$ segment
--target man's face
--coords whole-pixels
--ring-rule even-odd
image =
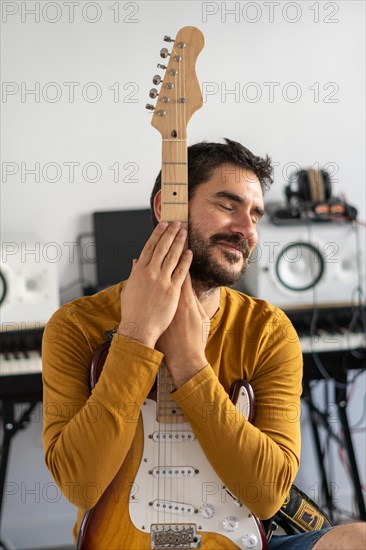
[[[249,263],[249,257],[257,242],[257,235],[256,226],[263,213],[263,195],[259,181],[253,172],[233,165],[226,164],[218,168],[207,182],[199,185],[189,204],[189,247],[193,252],[193,260],[190,271],[193,280],[197,282],[206,289],[235,284],[243,274]]]

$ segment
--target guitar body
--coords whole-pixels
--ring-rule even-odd
[[[179,530],[184,531],[183,536],[190,537],[190,545],[185,548],[201,548],[209,550],[232,550],[240,548],[252,548],[256,550],[267,548],[263,526],[234,496],[229,493],[207,460],[188,423],[161,423],[156,420],[156,402],[149,398],[143,405],[134,442],[121,468],[94,508],[85,514],[80,530],[77,550],[146,550],[163,547],[153,542],[155,524],[157,537],[182,536]],[[253,395],[250,386],[242,382],[235,387],[235,395],[239,397],[236,407],[246,416],[253,411],[249,401]],[[165,548],[178,548],[183,546],[177,543]],[[178,503],[179,513],[175,512]],[[247,546],[242,545],[247,540]]]

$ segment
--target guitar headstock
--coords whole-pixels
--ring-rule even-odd
[[[160,93],[154,88],[149,92],[152,98],[158,97],[155,108],[151,105],[147,105],[148,109],[154,110],[152,124],[161,134],[164,139],[186,139],[186,129],[189,121],[194,112],[201,108],[203,103],[201,91],[195,71],[196,60],[204,45],[204,35],[200,30],[194,27],[189,26],[181,29],[174,40],[169,37],[163,39],[168,42],[174,42],[170,53],[167,48],[162,48],[160,55],[164,58],[170,58],[167,66],[161,64],[157,65],[166,71],[163,79],[158,75],[154,76],[153,81],[155,85],[161,84]]]

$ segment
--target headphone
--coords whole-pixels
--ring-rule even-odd
[[[357,219],[357,209],[346,202],[343,198],[332,196],[332,192],[331,179],[329,173],[325,170],[310,169],[301,169],[291,174],[289,178],[289,182],[284,190],[287,201],[287,207],[278,209],[272,213],[271,218],[274,224],[288,223],[290,219],[296,221],[307,219],[313,221],[329,221],[336,220],[351,221]]]
[[[329,173],[323,169],[319,170],[311,168],[306,170],[302,169],[294,173],[290,176],[289,183],[285,188],[285,194],[289,204],[295,196],[300,202],[312,202],[316,203],[321,202],[325,202],[331,199],[332,195],[331,181]],[[296,185],[297,189],[293,189],[294,184]]]

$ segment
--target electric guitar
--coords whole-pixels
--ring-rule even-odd
[[[76,550],[144,550],[153,549],[200,548],[210,550],[267,549],[266,536],[261,522],[229,491],[210,465],[184,415],[170,395],[174,388],[167,368],[161,364],[155,389],[144,402],[134,441],[119,471],[94,508],[86,513],[80,528]],[[152,125],[162,134],[162,170],[161,203],[162,220],[188,222],[187,123],[194,112],[202,106],[202,98],[195,71],[195,62],[204,44],[203,34],[195,27],[183,27],[174,40],[165,36],[166,41],[173,42],[171,53],[165,47],[161,51],[161,56],[170,60],[167,66],[158,65],[166,70],[163,81],[158,75],[153,78],[154,85],[162,84],[160,94],[155,88],[150,91],[150,97],[158,97],[156,108],[149,104],[148,109],[154,110]],[[231,397],[242,415],[250,421],[253,415],[253,397],[250,385],[242,381],[234,385]],[[96,384],[108,352],[109,342],[105,342],[95,353],[91,369],[91,387]]]

